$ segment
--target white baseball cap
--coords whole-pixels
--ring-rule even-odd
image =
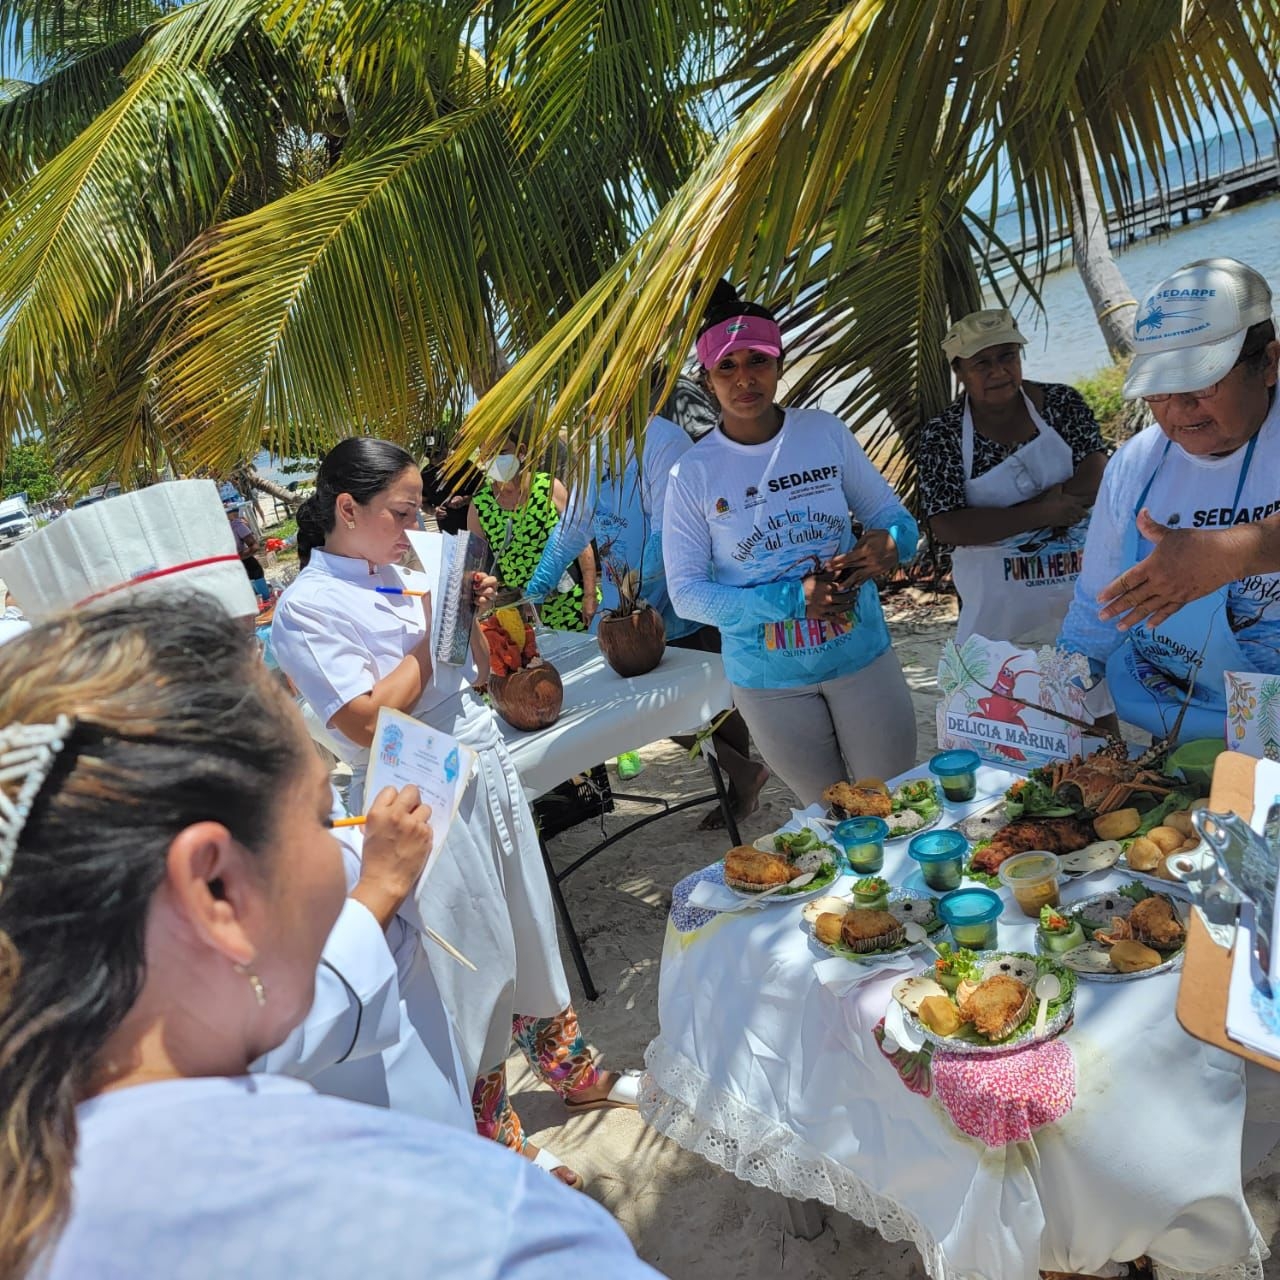
[[[207,480],[186,480],[155,485],[71,511],[0,555],[0,569],[26,617],[37,623],[78,607],[166,596],[184,590],[207,594],[232,617],[255,616],[256,601],[214,482]]]
[[[1272,293],[1265,279],[1253,269],[1232,258],[1211,258],[1186,265],[1158,284],[1144,299],[1135,316],[1133,336],[1136,350],[1122,389],[1128,398],[1196,391],[1214,385],[1228,374],[1239,358],[1249,326],[1272,319]]]

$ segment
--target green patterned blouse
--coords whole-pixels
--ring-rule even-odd
[[[474,496],[478,520],[494,554],[495,572],[505,586],[523,591],[533,575],[559,516],[552,497],[552,476],[547,473],[534,473],[527,500],[519,508],[508,510],[500,506],[488,481]],[[571,592],[555,592],[548,595],[538,609],[545,626],[556,630],[583,631],[587,629],[582,615],[583,587],[576,582]]]

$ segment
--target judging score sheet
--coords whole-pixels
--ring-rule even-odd
[[[383,707],[378,714],[365,791],[367,809],[383,788],[389,786],[399,789],[412,784],[418,788],[422,802],[431,807],[430,825],[433,838],[432,853],[419,880],[415,896],[420,894],[442,850],[446,836],[477,763],[477,753],[451,736],[399,711]]]

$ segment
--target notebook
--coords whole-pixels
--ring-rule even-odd
[[[467,659],[475,607],[471,583],[473,574],[487,571],[490,556],[485,540],[465,531],[455,534],[409,531],[407,536],[425,574],[435,586],[432,592],[432,653],[437,662],[450,665],[462,665]]]

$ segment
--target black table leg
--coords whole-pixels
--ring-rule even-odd
[[[539,843],[555,907],[565,931],[573,959],[587,999],[592,1002],[599,998],[599,993],[592,979],[584,952],[562,891],[558,875],[552,861],[545,841],[540,836]]]
[[[735,846],[742,843],[740,834],[717,759],[714,745],[710,738],[704,738],[701,743],[701,751],[710,771],[729,837]]]

